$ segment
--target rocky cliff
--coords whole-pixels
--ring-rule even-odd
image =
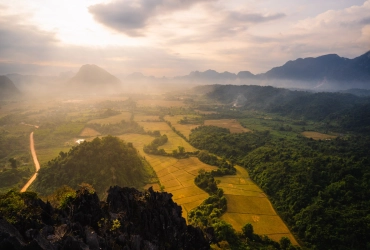
[[[117,186],[109,188],[107,201],[100,201],[96,193],[83,187],[73,195],[66,196],[58,209],[36,197],[35,193],[24,193],[20,194],[12,191],[1,199],[6,200],[17,200],[17,204],[24,203],[19,211],[12,209],[4,209],[4,203],[0,207],[0,249],[128,249],[209,249],[209,244],[200,229],[186,225],[185,220],[181,216],[182,211],[180,206],[173,202],[171,194],[155,192],[151,189],[142,193],[133,188],[121,188]]]

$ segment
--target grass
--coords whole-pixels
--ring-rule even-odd
[[[335,139],[337,136],[325,134],[317,132],[309,131],[306,131],[302,132],[302,135],[308,138],[311,138],[315,140],[326,140]]]
[[[35,146],[37,157],[41,167],[46,164],[47,164],[47,162],[57,157],[61,151],[66,152],[68,152],[71,148],[70,146],[58,147],[47,148],[37,149],[37,145],[35,145]]]
[[[129,112],[122,112],[121,114],[105,118],[99,119],[90,120],[88,123],[97,123],[102,125],[105,124],[113,124],[120,123],[122,120],[129,121],[131,117],[131,113]]]
[[[163,118],[167,121],[171,122],[171,125],[177,129],[175,130],[177,130],[187,138],[189,138],[189,136],[191,132],[191,130],[199,126],[200,125],[190,124],[179,124],[178,121],[179,121],[185,117],[184,115],[176,115],[172,116],[166,116]],[[190,117],[188,114],[187,117]]]
[[[251,130],[247,128],[245,128],[235,119],[221,119],[217,120],[206,120],[204,121],[204,125],[210,126],[211,125],[229,129],[231,133],[236,133],[251,132]]]

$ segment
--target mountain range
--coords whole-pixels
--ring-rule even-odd
[[[300,58],[293,61],[289,61],[281,66],[273,68],[265,73],[255,75],[248,71],[241,71],[236,74],[228,72],[219,73],[213,70],[208,70],[203,72],[195,71],[185,76],[175,77],[179,80],[192,82],[215,83],[221,84],[226,83],[232,83],[266,85],[286,87],[314,88],[329,89],[370,88],[370,50],[366,53],[353,59],[344,58],[334,54],[325,55],[314,58],[310,57],[305,59]]]
[[[19,90],[10,79],[6,76],[0,76],[0,98],[3,99],[13,98],[18,96],[22,93]]]
[[[249,71],[241,71],[237,73],[225,72],[219,72],[210,69],[204,72],[194,71],[187,75],[170,78],[165,77],[159,78],[151,76],[146,76],[137,72],[119,79],[100,67],[91,64],[83,65],[75,75],[70,72],[53,77],[51,76],[43,76],[11,74],[5,75],[14,82],[15,86],[23,92],[39,91],[48,87],[61,92],[66,91],[70,93],[95,94],[105,94],[118,93],[122,91],[150,91],[151,93],[157,89],[173,90],[175,88],[182,88],[205,84],[223,84],[275,86],[275,87],[294,88],[322,91],[327,90],[370,89],[370,50],[367,53],[352,59],[341,57],[335,54],[324,55],[317,57],[301,58],[291,61],[286,62],[284,65],[276,67],[262,74],[254,74]]]

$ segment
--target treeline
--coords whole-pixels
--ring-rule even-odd
[[[172,125],[170,121],[165,121],[162,116],[161,120],[167,123],[174,132],[186,141],[189,142],[188,138],[187,138],[179,131],[173,126]]]
[[[271,137],[268,131],[249,133],[232,134],[229,129],[212,126],[201,126],[192,130],[189,139],[190,144],[197,148],[208,151],[214,154],[225,157],[233,161],[237,161],[238,156],[246,154],[263,145],[272,138]]]
[[[166,155],[166,153],[164,149],[158,149],[158,147],[163,145],[168,142],[168,138],[167,135],[163,134],[165,135],[160,135],[153,140],[150,144],[146,145],[144,145],[143,150],[145,153],[152,154]]]
[[[189,155],[194,155],[194,153],[190,152],[186,152],[184,147],[178,145],[178,149],[174,149],[171,153],[167,153],[163,148],[159,149],[157,148],[168,142],[168,138],[167,135],[160,135],[159,131],[155,131],[150,133],[155,134],[159,134],[150,144],[146,145],[144,145],[143,150],[145,153],[158,155],[174,157],[180,159],[189,157]]]
[[[205,150],[201,150],[197,155],[198,159],[204,163],[208,164],[209,165],[217,166],[219,168],[216,170],[212,170],[211,172],[213,176],[217,176],[232,175],[236,174],[236,170],[234,166],[226,161],[224,158],[222,159],[217,158],[217,156],[211,154],[207,151]]]
[[[226,198],[222,189],[218,188],[213,176],[208,172],[203,171],[205,170],[200,170],[198,175],[195,179],[195,183],[196,185],[211,195],[206,199],[200,205],[189,212],[188,219],[190,224],[201,228],[206,231],[205,228],[212,228],[213,233],[210,237],[212,242],[216,244],[226,245],[233,244],[236,246],[240,243],[236,235],[236,232],[231,225],[225,222],[219,218],[227,209],[227,202]]]
[[[96,138],[90,142],[84,142],[74,147],[67,153],[61,151],[58,157],[48,162],[48,165],[40,169],[38,177],[31,188],[43,195],[50,194],[59,187],[66,185],[76,189],[79,183],[86,182],[92,184],[99,195],[104,195],[106,190],[113,185],[131,186],[141,188],[147,181],[149,177],[145,169],[143,161],[132,144],[124,142],[116,137],[109,136],[101,138]]]
[[[133,121],[127,121],[123,120],[119,123],[113,124],[100,124],[94,123],[88,124],[85,126],[93,129],[104,135],[118,135],[128,133],[144,134],[145,132],[143,128],[137,122]]]
[[[204,119],[201,117],[189,117],[185,116],[184,118],[180,119],[178,123],[181,124],[191,124],[200,125],[204,123]]]

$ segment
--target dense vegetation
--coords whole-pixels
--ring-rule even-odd
[[[32,172],[29,170],[34,168],[31,163],[31,159],[29,151],[29,133],[28,129],[25,125],[21,128],[25,127],[25,131],[19,130],[16,126],[12,125],[13,126],[4,126],[5,129],[0,130],[0,189],[20,188],[27,180],[31,176]]]
[[[159,149],[158,151],[158,147],[163,145],[168,142],[168,138],[167,135],[163,134],[165,135],[160,135],[155,138],[150,144],[146,145],[144,145],[143,150],[145,153],[152,154],[157,154],[164,155],[168,154],[163,150],[165,149]]]
[[[189,142],[195,147],[199,149],[206,150],[217,155],[224,156],[234,162],[236,156],[244,155],[261,146],[265,144],[270,138],[269,131],[258,132],[252,133],[248,133],[234,134],[230,133],[229,129],[212,126],[200,126],[193,130],[189,137]]]
[[[370,245],[368,234],[370,227],[370,183],[369,138],[362,138],[358,137],[347,140],[338,139],[330,141],[314,141],[304,138],[294,141],[279,141],[262,147],[249,154],[243,160],[251,176],[272,199],[273,203],[281,215],[298,235],[303,240],[316,249],[367,249]]]
[[[221,159],[220,159],[216,156],[211,154],[207,151],[205,150],[201,150],[197,155],[198,159],[203,162],[210,165],[216,166],[219,168],[216,170],[212,170],[211,172],[213,176],[215,176],[232,175],[236,173],[236,170],[234,166],[226,161],[225,158]]]
[[[127,144],[116,137],[109,136],[101,138],[96,138],[92,141],[82,143],[78,146],[72,148],[68,153],[60,152],[59,156],[48,163],[48,167],[44,167],[39,171],[39,175],[32,189],[44,195],[49,194],[59,187],[65,185],[76,188],[79,183],[86,182],[92,184],[99,195],[103,195],[108,188],[113,185],[132,186],[140,188],[147,180],[149,176],[146,170],[145,163],[138,154],[136,149],[132,147],[132,144]]]
[[[211,173],[200,170],[198,175],[195,179],[195,184],[202,189],[211,195],[207,199],[203,201],[201,205],[190,211],[188,218],[190,224],[197,226],[203,229],[203,230],[209,227],[213,228],[215,236],[214,237],[213,242],[216,243],[224,241],[235,246],[240,244],[235,231],[231,225],[219,219],[220,216],[226,211],[227,207],[227,201],[225,197],[222,189],[218,188],[215,180]]]
[[[370,97],[362,97],[344,93],[330,93],[326,92],[318,93],[313,93],[301,91],[295,91],[267,86],[244,86],[222,85],[214,85],[214,90],[206,94],[206,97],[220,102],[231,107],[238,107],[238,111],[255,109],[260,111],[276,113],[285,116],[293,117],[295,119],[304,119],[324,122],[330,124],[330,129],[342,132],[346,131],[359,132],[361,133],[370,131],[370,108],[369,110],[370,101]],[[230,114],[225,113],[224,118],[235,117],[236,113]],[[238,113],[242,116],[242,112]],[[208,115],[211,117],[216,115]]]
[[[355,136],[344,139],[338,138],[334,140],[316,141],[300,136],[288,139],[273,137],[267,133],[252,133],[259,136],[260,140],[258,144],[254,143],[254,147],[245,147],[242,151],[243,143],[249,144],[254,142],[247,138],[245,134],[231,135],[224,129],[209,127],[198,127],[190,136],[190,142],[198,147],[233,159],[238,163],[247,168],[252,178],[269,196],[275,207],[294,232],[305,242],[308,247],[315,249],[365,249],[370,246],[370,242],[367,236],[369,230],[370,198],[370,164],[369,153],[370,145],[368,136]]]

